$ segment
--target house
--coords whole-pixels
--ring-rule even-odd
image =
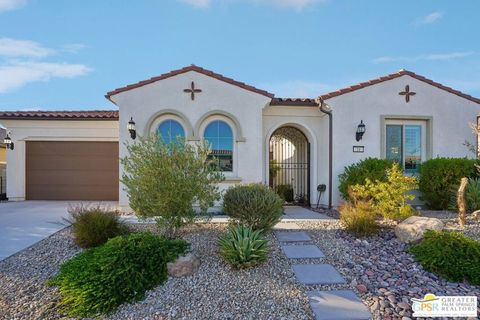
[[[407,174],[416,174],[420,163],[433,157],[474,157],[464,142],[477,143],[470,126],[480,112],[480,100],[406,70],[398,72],[320,96],[316,99],[278,98],[268,92],[193,65],[108,92],[105,96],[118,107],[118,111],[72,111],[0,112],[0,123],[7,128],[15,148],[7,151],[7,194],[10,200],[40,199],[51,200],[118,200],[121,206],[128,208],[128,198],[119,181],[122,171],[117,158],[127,156],[125,144],[134,142],[127,126],[134,121],[136,135],[146,135],[157,132],[168,140],[181,136],[191,143],[205,139],[210,142],[219,167],[225,174],[226,180],[220,184],[222,188],[238,183],[261,182],[277,188],[291,188],[297,201],[336,205],[341,201],[338,189],[338,176],[346,166],[367,157],[378,157],[394,159],[403,165]],[[318,185],[324,185],[325,189],[318,200]]]

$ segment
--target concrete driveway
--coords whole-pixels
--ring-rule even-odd
[[[65,227],[61,218],[69,216],[67,211],[69,203],[75,204],[80,202],[50,201],[23,201],[19,202],[10,202],[0,203],[0,260],[26,248],[60,230]],[[111,205],[114,203],[105,203],[101,203]]]

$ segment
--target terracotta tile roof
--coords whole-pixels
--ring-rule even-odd
[[[267,92],[267,91],[258,89],[252,86],[246,84],[242,82],[237,81],[214,72],[194,65],[192,65],[176,70],[171,71],[149,79],[141,81],[137,83],[118,88],[107,93],[105,97],[111,101],[111,97],[119,93],[140,87],[161,80],[184,73],[191,71],[194,71],[214,78],[231,84],[237,86],[246,90],[254,92],[268,97],[273,98],[274,94]]]
[[[273,98],[271,102],[270,101],[270,105],[275,106],[282,106],[286,105],[291,106],[318,106],[318,103],[314,100],[316,99],[306,98]]]
[[[118,120],[119,115],[118,111],[108,110],[89,110],[87,111],[0,111],[0,119],[7,119],[30,120]]]
[[[466,99],[480,104],[480,99],[471,96],[449,87],[448,87],[410,71],[403,69],[399,71],[376,79],[374,79],[364,82],[348,87],[319,96],[321,99],[325,100],[345,94],[351,92],[371,86],[379,83],[397,78],[406,75],[410,76],[420,81],[422,81],[433,86]]]

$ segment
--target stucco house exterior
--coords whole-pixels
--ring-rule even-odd
[[[416,174],[420,163],[433,157],[476,157],[465,145],[465,140],[475,145],[477,140],[469,124],[475,122],[480,112],[480,100],[405,70],[322,95],[315,99],[279,98],[268,92],[193,65],[108,92],[105,96],[119,108],[115,111],[74,111],[0,112],[0,123],[6,128],[15,148],[7,150],[7,195],[10,200],[43,199],[50,200],[118,200],[121,207],[128,208],[128,198],[119,180],[123,172],[117,161],[127,153],[125,143],[135,143],[127,129],[129,121],[135,121],[136,135],[147,135],[157,132],[167,139],[181,136],[192,143],[205,139],[210,142],[220,170],[224,171],[226,179],[221,185],[222,189],[237,183],[261,182],[275,187],[290,187],[297,201],[327,206],[339,204],[341,200],[338,190],[338,176],[346,166],[367,157],[389,158],[400,162],[408,174]],[[323,184],[325,189],[320,198],[316,188]]]

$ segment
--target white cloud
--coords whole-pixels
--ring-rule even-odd
[[[410,57],[402,56],[396,56],[398,57],[390,56],[384,56],[373,59],[373,63],[378,63],[401,62],[407,62],[430,61],[446,61],[456,59],[464,58],[476,54],[472,50],[467,52],[454,52],[446,53],[428,54]]]
[[[325,2],[327,0],[243,0],[248,3],[265,5],[269,5],[277,7],[288,8],[292,8],[297,10],[301,10],[309,6]],[[213,2],[221,3],[219,2],[226,3],[237,3],[242,1],[240,0],[177,0],[190,5],[196,8],[206,8],[210,6]]]
[[[324,83],[312,81],[296,80],[290,80],[288,81],[280,82],[276,82],[264,83],[257,86],[273,93],[278,97],[299,98],[315,98],[322,94],[326,92],[332,91],[335,87]]]
[[[209,6],[211,2],[211,0],[179,0],[179,1],[187,4],[197,8],[205,8]]]
[[[88,74],[92,69],[82,64],[57,63],[28,61],[10,61],[3,65],[0,65],[0,93],[4,93],[21,87],[32,82],[43,81],[47,81],[53,78],[72,78]]]
[[[437,12],[433,12],[423,17],[419,18],[415,21],[415,24],[424,24],[422,25],[428,24],[432,24],[438,22],[442,17],[443,19],[444,14],[441,12],[435,11]]]
[[[73,43],[71,44],[67,44],[62,46],[62,51],[70,53],[77,53],[87,47],[85,44],[77,43]]]
[[[13,10],[21,7],[26,4],[27,1],[25,0],[0,0],[0,12]]]
[[[19,40],[8,38],[0,38],[0,56],[9,57],[21,57],[38,58],[42,58],[54,54],[55,50],[43,47],[43,46],[36,42],[28,40]]]

